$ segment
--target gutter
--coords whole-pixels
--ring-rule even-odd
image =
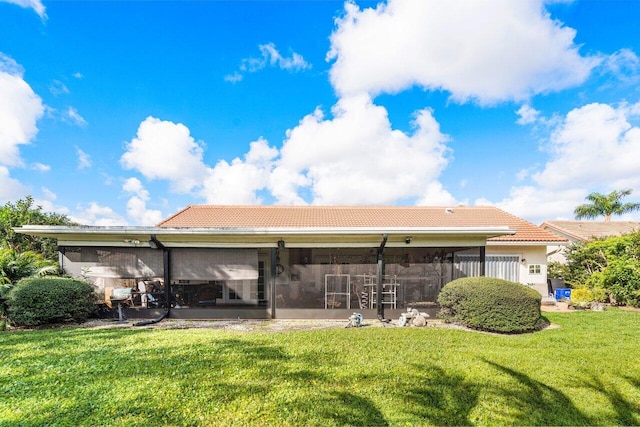
[[[14,227],[13,230],[18,233],[51,237],[70,235],[140,236],[160,234],[165,236],[180,235],[226,235],[230,234],[239,235],[312,235],[342,234],[359,235],[377,234],[381,233],[397,235],[411,234],[442,235],[458,234],[487,236],[487,238],[505,235],[513,235],[516,231],[505,226],[449,227],[273,227],[269,228],[261,227],[184,227],[180,228],[150,227],[134,227],[130,226],[116,227],[86,226],[58,226],[24,225],[20,227]]]

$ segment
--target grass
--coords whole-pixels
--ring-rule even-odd
[[[88,329],[76,328],[34,331],[7,331],[0,333],[0,425],[138,426],[161,425],[191,426],[212,425],[367,425],[640,425],[640,312],[613,310],[605,312],[553,313],[547,317],[562,327],[526,335],[502,336],[442,328],[360,328],[307,331],[252,333],[202,329]]]

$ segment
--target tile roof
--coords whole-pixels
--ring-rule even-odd
[[[497,208],[488,206],[474,207],[461,206],[453,207],[398,207],[330,206],[238,206],[216,205],[191,205],[160,222],[157,227],[185,228],[311,228],[315,229],[350,228],[441,228],[506,227],[516,231],[515,234],[496,237],[487,240],[494,242],[566,242],[566,240],[535,225]]]
[[[597,238],[613,236],[617,236],[635,231],[640,231],[640,222],[624,221],[562,221],[545,221],[540,227],[557,234],[561,236],[565,236],[571,239],[579,241],[587,241],[593,238]]]

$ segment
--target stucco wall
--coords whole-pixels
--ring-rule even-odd
[[[519,282],[525,285],[530,285],[544,296],[548,295],[547,284],[547,246],[497,246],[491,245],[486,248],[486,255],[516,255],[520,256],[521,261],[519,269]],[[540,274],[529,274],[529,265],[540,265]]]

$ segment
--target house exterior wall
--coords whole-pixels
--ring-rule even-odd
[[[548,292],[547,285],[547,247],[541,245],[537,246],[489,245],[486,251],[486,255],[516,255],[520,257],[519,278],[519,283],[529,286],[536,290],[543,296],[547,296]],[[540,266],[539,273],[536,267],[530,273],[530,266],[536,266]]]
[[[566,264],[567,260],[565,252],[567,247],[566,245],[564,246],[547,246],[547,254],[548,252],[547,261],[548,263],[552,262],[556,262],[562,264]]]

